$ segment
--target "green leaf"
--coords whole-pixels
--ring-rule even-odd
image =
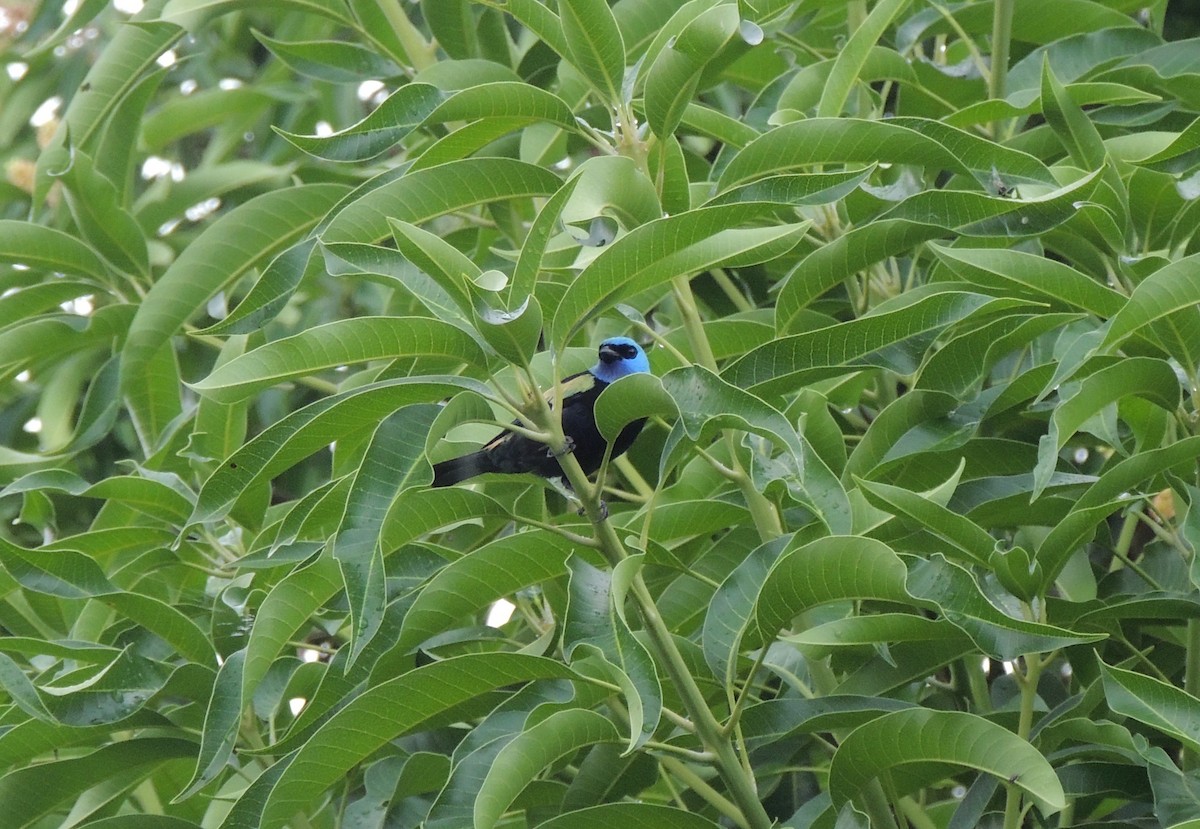
[[[46,706],[36,686],[31,682],[17,663],[5,654],[0,653],[0,682],[13,702],[19,709],[35,719],[47,723],[57,723],[56,717]]]
[[[1190,750],[1200,750],[1200,700],[1184,690],[1152,677],[1100,663],[1105,698],[1109,707],[1116,714],[1129,717],[1181,742]]]
[[[1125,398],[1136,396],[1149,401],[1171,413],[1180,403],[1178,378],[1164,360],[1134,357],[1125,359],[1097,371],[1080,381],[1060,388],[1059,393],[1060,400],[1051,417],[1049,431],[1039,440],[1037,465],[1034,471],[1035,484],[1033,499],[1040,497],[1057,466],[1059,453],[1085,422],[1105,408]]]
[[[62,183],[71,215],[86,241],[117,269],[132,276],[146,277],[149,273],[147,241],[133,216],[125,209],[122,195],[117,186],[97,170],[92,159],[78,147],[68,146],[43,154],[49,175]]]
[[[642,568],[641,556],[631,556],[619,564],[610,574],[593,567],[576,555],[566,562],[570,572],[569,597],[563,632],[563,653],[571,663],[579,662],[581,653],[586,655],[596,650],[611,667],[625,697],[630,725],[627,751],[633,751],[653,736],[661,717],[662,693],[652,656],[635,637],[625,618],[626,583]]]
[[[248,113],[264,111],[280,101],[280,93],[264,88],[237,88],[227,89],[219,87],[165,102],[147,115],[140,123],[141,140],[151,150],[161,151],[184,138],[228,123],[233,119],[244,118]]]
[[[296,569],[273,586],[258,608],[247,644],[240,696],[242,700],[250,699],[268,673],[270,667],[287,641],[293,637],[323,603],[327,601],[341,585],[338,566],[330,555],[322,555],[306,566]]]
[[[193,755],[196,746],[190,741],[166,737],[139,737],[109,744],[82,756],[56,760],[13,771],[0,778],[0,798],[5,803],[6,819],[14,826],[28,826],[49,815],[62,803],[79,797],[94,786],[105,784],[131,786],[154,771],[155,767],[168,761]]]
[[[841,114],[853,86],[858,81],[861,70],[868,56],[893,20],[908,7],[909,0],[882,0],[871,11],[865,20],[856,28],[844,47],[839,50],[816,110],[817,117],[833,117]]]
[[[367,361],[420,356],[453,357],[480,368],[486,368],[487,358],[477,341],[460,328],[437,320],[417,317],[361,317],[327,323],[263,345],[222,365],[192,387],[206,397],[224,403],[235,403],[264,389],[294,377],[304,376],[343,365]]]
[[[910,561],[906,589],[912,596],[935,604],[946,619],[967,633],[983,652],[998,660],[1012,660],[1025,653],[1045,653],[1074,645],[1091,643],[1105,637],[1099,635],[1078,633],[1053,626],[1034,623],[1012,617],[1001,611],[992,599],[985,595],[971,573],[961,565],[947,560],[938,553],[927,559]]]
[[[546,829],[605,829],[617,825],[631,829],[715,829],[718,825],[702,815],[657,804],[621,802],[604,804],[569,812],[551,819],[540,825]]]
[[[827,173],[785,174],[758,179],[750,183],[733,187],[713,197],[705,206],[741,202],[762,202],[791,205],[815,205],[836,202],[852,193],[876,171],[872,165],[862,170]]]
[[[842,118],[813,118],[777,127],[750,142],[721,173],[718,186],[721,192],[749,181],[810,165],[833,164],[908,164],[930,166],[988,181],[998,174],[1004,181],[1053,183],[1044,166],[1026,153],[1005,150],[962,131],[922,119],[909,118],[892,121],[876,121]]]
[[[365,79],[395,77],[403,74],[403,70],[390,60],[375,51],[353,43],[329,40],[317,41],[283,41],[272,38],[258,31],[253,31],[254,37],[283,62],[300,74],[320,80],[335,83],[360,83]]]
[[[122,383],[126,390],[144,372],[154,355],[210,297],[259,263],[267,261],[313,227],[346,189],[340,185],[314,184],[274,191],[254,198],[218,219],[180,255],[157,281],[138,307],[122,353]]]
[[[481,492],[460,488],[427,489],[407,489],[399,493],[389,508],[380,529],[380,543],[385,555],[435,530],[465,521],[507,518],[510,514],[499,502]]]
[[[780,291],[776,311],[777,329],[786,332],[795,330],[803,310],[816,298],[856,272],[891,256],[895,256],[932,239],[959,234],[972,236],[1010,238],[1037,234],[1061,224],[1077,213],[1080,200],[1088,197],[1097,184],[1097,173],[1092,174],[1038,198],[1018,200],[968,192],[924,191],[909,198],[875,221],[850,231],[815,251],[799,263]]]
[[[820,377],[841,373],[832,369],[843,366],[889,366],[887,346],[913,339],[928,340],[952,324],[969,317],[977,317],[1014,307],[1010,299],[999,300],[972,292],[946,290],[922,296],[914,292],[878,307],[867,315],[847,323],[840,323],[806,333],[780,337],[753,350],[724,369],[721,376],[734,385],[764,394],[779,393]]]
[[[673,399],[665,390],[660,379],[651,374],[635,374],[620,379],[604,389],[595,403],[595,416],[598,429],[606,441],[613,443],[627,424],[652,415],[674,417],[678,416],[678,408]]]
[[[191,620],[169,604],[151,596],[119,589],[112,584],[94,561],[82,554],[71,550],[56,550],[50,555],[25,549],[0,539],[0,559],[9,573],[28,590],[64,598],[96,598],[109,605],[133,621],[159,636],[188,659],[207,665],[215,664],[215,654],[210,640]]]
[[[918,527],[927,530],[950,544],[967,563],[986,564],[995,546],[995,539],[977,524],[947,508],[944,504],[930,499],[927,494],[914,493],[895,486],[855,478],[855,482],[870,502],[879,509],[907,518]],[[950,483],[957,484],[957,475]]]
[[[277,129],[280,135],[296,147],[312,155],[329,160],[345,162],[365,161],[380,155],[396,145],[409,132],[423,122],[426,118],[446,97],[442,91],[428,84],[412,83],[401,87],[365,118],[352,126],[328,136],[300,135]]]
[[[704,622],[703,641],[705,659],[715,675],[727,683],[735,679],[736,659],[741,650],[758,648],[771,638],[791,619],[803,611],[823,604],[852,598],[911,603],[911,598],[904,589],[905,567],[893,551],[881,542],[859,537],[832,536],[804,544],[785,536],[762,545],[739,565],[714,595]]]
[[[605,99],[610,107],[623,102],[621,91],[626,68],[624,42],[607,0],[562,0],[558,7],[567,51],[563,54]]]
[[[347,498],[345,513],[336,536],[332,540],[331,550],[340,567],[350,608],[353,635],[350,665],[379,630],[387,598],[384,551],[379,543],[380,531],[390,505],[398,493],[409,488],[426,484],[432,479],[429,468],[423,461],[425,436],[438,413],[438,407],[431,404],[419,404],[401,408],[384,419],[375,431],[366,449],[363,461],[353,478]]]
[[[563,224],[587,231],[596,217],[611,216],[625,229],[632,229],[662,217],[663,211],[656,189],[631,159],[618,156],[588,158],[572,177],[573,196],[563,206],[561,220]]]
[[[702,444],[716,428],[742,429],[771,439],[784,453],[784,469],[777,475],[795,487],[797,495],[833,533],[849,532],[851,520],[849,503],[841,484],[818,455],[779,411],[758,397],[732,385],[700,366],[689,366],[671,371],[661,379],[662,388],[673,401],[679,414],[679,424],[669,437],[660,462],[660,477],[679,461],[690,445]]]
[[[1051,68],[1048,56],[1044,56],[1042,67],[1041,94],[1044,115],[1069,154],[1075,165],[1085,170],[1094,170],[1100,168],[1104,162],[1106,151],[1100,135],[1095,126],[1078,105],[1071,100]]]
[[[61,146],[64,137],[69,136],[74,145],[89,153],[111,114],[139,83],[144,73],[183,33],[183,29],[175,24],[151,19],[157,10],[153,4],[139,20],[128,22],[121,26],[78,86],[78,91],[72,97],[60,124],[48,146]],[[38,162],[38,188],[48,188],[49,184],[44,178],[55,159],[43,155]],[[45,189],[38,190],[44,196]]]
[[[478,382],[452,376],[401,378],[351,390],[319,400],[292,413],[258,435],[222,463],[201,488],[190,523],[213,521],[225,514],[239,496],[259,481],[267,480],[296,462],[366,424],[375,423],[404,404],[422,402],[431,402],[465,388],[485,395],[488,389]],[[349,420],[344,416],[347,409],[354,410],[355,420]]]
[[[571,679],[575,674],[557,661],[518,654],[493,653],[463,656],[425,666],[370,688],[328,719],[299,749],[268,794],[262,812],[261,829],[276,829],[285,825],[296,811],[304,808],[358,763],[391,740],[419,728],[427,720],[477,696],[504,685],[541,679]]]
[[[531,530],[518,535],[499,538],[446,566],[424,587],[405,616],[400,635],[392,651],[402,656],[429,638],[452,627],[457,620],[488,605],[497,598],[511,594],[524,587],[553,579],[567,572],[566,561],[575,546],[562,536],[543,530]]]
[[[1178,465],[1191,462],[1200,450],[1200,437],[1190,437],[1166,447],[1147,451],[1122,460],[1111,467],[1072,504],[1070,510],[1041,541],[1035,557],[1043,567],[1048,585],[1056,578],[1077,546],[1090,536],[1097,524],[1129,497],[1129,493],[1148,479]]]
[[[1190,277],[1200,259],[1199,253],[1172,262],[1157,270],[1138,284],[1124,305],[1111,319],[1098,350],[1110,351],[1137,332],[1164,318],[1170,323],[1174,314],[1179,314],[1179,323],[1189,322],[1197,313],[1196,306],[1200,299],[1195,283]]]
[[[877,698],[848,695],[829,695],[812,699],[771,699],[747,707],[741,721],[741,726],[748,741],[755,747],[765,746],[796,735],[855,728],[886,713],[913,708],[911,703],[884,697]],[[840,621],[868,622],[877,617],[859,617]]]
[[[109,279],[107,267],[94,250],[86,244],[72,236],[61,231],[17,220],[0,220],[0,261],[11,264],[22,264],[36,269],[94,278],[106,283]],[[18,317],[5,315],[4,319],[10,320]]]
[[[177,803],[193,796],[216,777],[230,760],[237,738],[237,727],[241,718],[243,703],[243,670],[246,652],[239,650],[230,655],[221,666],[208,703],[196,768],[191,780],[174,799]]]
[[[867,616],[857,616],[834,620],[798,633],[782,635],[780,639],[803,647],[804,652],[822,656],[839,649],[883,645],[887,643],[935,641],[947,638],[955,628],[948,622],[905,613],[880,613]]]
[[[499,752],[476,797],[474,811],[474,826],[489,829],[497,824],[519,794],[544,768],[560,758],[586,746],[618,740],[619,736],[612,722],[600,714],[592,711],[576,709],[554,713],[541,722],[518,735]]]
[[[354,199],[337,212],[324,230],[322,241],[373,243],[390,234],[389,218],[417,224],[439,215],[472,206],[510,199],[552,195],[561,185],[559,178],[543,168],[509,159],[483,158],[462,160],[389,178],[384,173],[374,187],[356,193]]]
[[[672,40],[667,42],[658,53],[646,74],[644,103],[651,128],[658,137],[664,138],[674,133],[695,93],[701,74],[711,59],[717,56],[738,31],[739,21],[737,5],[733,3],[720,3],[706,10],[689,22]]]
[[[278,129],[279,134],[296,147],[312,155],[332,161],[353,162],[370,160],[394,148],[412,131],[426,125],[465,120],[490,119],[512,120],[510,130],[527,123],[548,122],[574,131],[576,123],[569,107],[556,95],[522,83],[502,81],[474,86],[449,94],[429,83],[411,83],[401,87],[358,123],[327,136],[301,135]]]
[[[661,284],[681,273],[690,273],[732,261],[747,265],[779,256],[794,247],[807,227],[806,223],[765,228],[731,229],[761,214],[765,208],[758,204],[734,204],[700,209],[650,222],[630,232],[605,249],[569,286],[553,317],[548,333],[555,348],[562,348],[586,321],[614,305],[625,297]]]
[[[882,775],[888,775],[899,792],[910,791],[908,784],[942,778],[947,772],[947,766],[964,766],[985,772],[1015,785],[1033,798],[1043,813],[1057,812],[1066,807],[1065,795],[1054,770],[1038,750],[1028,743],[995,723],[968,713],[914,708],[883,715],[857,728],[841,742],[830,768],[830,792],[836,804],[842,804],[857,796],[870,781]]]
[[[170,523],[180,523],[189,515],[192,508],[192,496],[179,481],[174,481],[174,486],[165,480],[131,475],[110,477],[93,485],[63,468],[32,473],[19,479],[3,489],[0,494],[14,494],[31,491],[53,491],[67,493],[78,497],[95,498],[128,504],[145,513]]]
[[[1055,305],[1075,308],[1108,319],[1118,313],[1126,303],[1121,295],[1094,279],[1064,263],[1042,256],[1011,249],[953,247],[930,243],[927,247],[960,278],[1001,295],[1015,293]]]

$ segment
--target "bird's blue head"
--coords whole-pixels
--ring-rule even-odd
[[[627,337],[613,337],[603,341],[598,349],[599,362],[589,370],[595,377],[603,382],[610,383],[630,374],[649,372],[650,368],[647,356],[642,348],[633,340]]]

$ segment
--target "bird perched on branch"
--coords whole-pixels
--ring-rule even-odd
[[[626,337],[615,337],[603,340],[598,350],[598,362],[588,370],[565,378],[559,384],[558,394],[562,401],[562,427],[567,444],[585,473],[590,475],[600,466],[607,444],[596,425],[594,410],[596,399],[606,386],[625,376],[649,371],[648,357],[636,342]],[[519,433],[505,430],[474,453],[434,464],[434,487],[448,486],[484,473],[534,473],[547,478],[561,477],[563,473],[558,460],[545,444]],[[613,444],[612,457],[617,457],[628,449],[642,429],[644,419],[626,425]],[[553,403],[556,391],[551,389],[545,397]]]

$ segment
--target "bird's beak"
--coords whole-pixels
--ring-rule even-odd
[[[620,354],[612,347],[608,345],[602,345],[599,349],[599,360],[605,364],[611,364],[619,361],[621,358]]]

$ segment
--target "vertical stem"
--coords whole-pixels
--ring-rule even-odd
[[[713,372],[718,370],[715,356],[703,330],[703,323],[689,282],[685,276],[677,276],[672,279],[672,287],[689,340],[698,362]]]
[[[1016,673],[1021,692],[1020,709],[1017,734],[1022,740],[1028,740],[1032,728],[1034,706],[1037,694],[1038,681],[1044,665],[1038,654],[1028,654],[1021,658],[1025,668],[1024,675]],[[1021,816],[1021,789],[1013,783],[1007,783],[1004,829],[1019,829]]]
[[[754,829],[769,829],[773,824],[763,808],[752,779],[746,774],[729,738],[722,731],[676,646],[670,633],[658,612],[652,596],[639,573],[634,579],[631,593],[637,603],[650,638],[660,655],[668,673],[696,726],[697,734],[707,749],[716,755],[715,765],[748,826]]]
[[[736,453],[736,439],[734,431],[725,431],[725,437],[730,453],[730,464],[761,538],[764,542],[783,534],[782,521],[774,504],[755,488],[750,476],[741,466]],[[703,329],[703,323],[687,278],[681,275],[672,279],[673,290],[692,349],[699,363],[714,373],[718,371],[716,359]]]
[[[906,819],[916,829],[937,829],[937,825],[929,816],[925,811],[912,797],[904,796],[899,799],[899,806]]]
[[[1185,690],[1193,695],[1200,694],[1200,620],[1193,618],[1188,620],[1187,627],[1186,653],[1184,685]],[[1182,762],[1184,770],[1191,770],[1200,767],[1200,757],[1195,750],[1185,747],[1182,756]]]
[[[976,713],[983,715],[991,711],[991,703],[986,674],[984,673],[981,660],[976,655],[965,657],[961,660],[962,669],[965,674],[972,699],[976,708]]]
[[[710,786],[686,764],[676,758],[668,756],[659,756],[658,761],[663,769],[679,779],[720,812],[736,822],[742,827],[746,825],[741,813],[734,804],[725,798]]]
[[[717,284],[740,312],[748,312],[754,310],[754,306],[734,283],[726,272],[719,268],[714,268],[710,271]]]
[[[1128,561],[1128,556],[1138,523],[1138,518],[1136,511],[1140,509],[1140,505],[1134,504],[1126,514],[1114,550],[1115,560],[1110,563],[1110,572],[1118,570],[1124,562]]]
[[[414,69],[418,71],[427,68],[436,62],[434,49],[414,26],[401,7],[398,0],[380,0],[379,8],[391,24],[401,44],[405,49]]]
[[[1010,50],[1011,33],[1015,0],[995,0],[994,7],[991,52],[991,62],[989,78],[989,96],[993,99],[1001,99],[1005,96]],[[1005,121],[1001,119],[994,122],[992,126],[992,138],[997,141],[1001,139]]]
[[[743,494],[761,540],[765,542],[778,537],[783,534],[782,523],[778,512],[774,504],[754,486],[749,476],[744,474],[741,487]]]
[[[714,765],[744,819],[747,829],[770,829],[772,822],[763,808],[752,776],[747,774],[728,735],[724,733],[658,611],[654,598],[639,571],[632,580],[630,595],[637,606],[652,647],[671,679],[705,748],[715,756]],[[612,566],[629,556],[620,537],[601,508],[599,487],[591,484],[573,454],[561,455],[560,464],[571,486],[581,499],[585,510],[594,528],[595,537],[605,557]],[[542,397],[541,405],[535,415],[536,425],[550,433],[549,446],[556,451],[562,452],[565,441],[560,421]]]
[[[899,829],[880,778],[875,778],[868,783],[856,799],[856,805],[869,816],[869,825],[875,829]],[[806,660],[814,691],[820,697],[826,697],[835,693],[837,679],[827,659]],[[836,730],[832,735],[840,743],[845,734]]]
[[[851,36],[866,20],[868,15],[867,4],[864,0],[851,0],[847,4],[847,30]]]
[[[898,829],[898,824],[892,812],[891,807],[880,780],[876,778],[868,783],[864,788],[860,796],[860,804],[868,814],[870,826],[874,829]]]

